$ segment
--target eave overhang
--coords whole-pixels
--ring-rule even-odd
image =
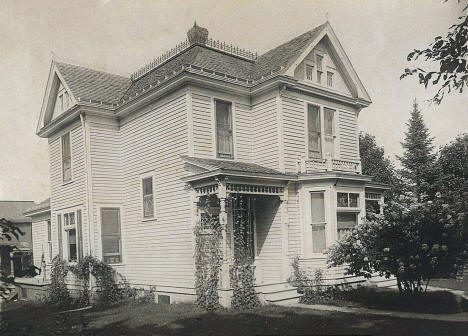
[[[246,178],[260,180],[267,180],[284,181],[285,183],[288,181],[295,180],[297,175],[279,174],[274,174],[258,173],[238,171],[222,169],[216,169],[205,172],[184,177],[182,180],[187,183],[192,183],[192,182],[205,180],[222,176],[227,177]]]

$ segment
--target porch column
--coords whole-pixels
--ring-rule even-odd
[[[282,280],[285,281],[290,277],[291,270],[289,256],[289,225],[288,204],[289,182],[284,188],[283,195],[280,196],[281,225],[282,253]]]
[[[219,219],[221,227],[222,233],[222,243],[223,259],[221,267],[221,276],[220,278],[221,282],[220,287],[223,289],[229,289],[230,287],[229,265],[227,257],[227,217],[226,202],[227,194],[226,185],[224,181],[219,181],[218,196],[220,200],[220,206]]]

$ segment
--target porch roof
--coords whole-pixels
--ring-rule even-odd
[[[244,162],[224,160],[211,159],[197,158],[184,155],[181,156],[184,161],[190,164],[206,170],[204,172],[188,176],[184,178],[184,181],[188,182],[219,175],[225,175],[243,177],[248,177],[281,180],[294,180],[297,175],[282,173],[274,169],[262,166],[257,164]]]

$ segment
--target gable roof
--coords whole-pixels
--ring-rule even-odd
[[[255,63],[252,75],[252,79],[257,79],[263,76],[269,75],[271,72],[275,72],[287,69],[303,51],[319,34],[327,23],[325,23],[301,35],[296,37],[265,53],[258,58]]]
[[[77,100],[84,101],[102,102],[109,104],[117,104],[131,83],[130,79],[125,77],[76,65],[54,61],[55,65],[74,96]]]
[[[35,204],[33,201],[0,201],[0,218],[3,218],[14,223],[26,223],[31,222],[31,218],[29,218],[23,215],[25,211]]]
[[[221,160],[213,159],[207,159],[188,156],[182,154],[182,159],[189,163],[209,171],[221,169],[222,170],[245,172],[251,173],[270,174],[284,175],[285,174],[276,170],[256,164],[236,161]]]

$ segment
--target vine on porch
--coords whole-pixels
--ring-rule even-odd
[[[207,310],[211,311],[216,309],[220,306],[219,302],[218,287],[220,276],[221,265],[223,257],[221,246],[222,238],[222,230],[218,214],[214,213],[211,209],[219,207],[219,200],[214,194],[200,198],[199,209],[201,213],[200,218],[195,227],[194,232],[196,240],[195,253],[195,283],[197,298],[197,305]]]
[[[249,204],[250,200],[249,196],[240,194],[231,194],[229,200],[231,203],[231,209],[233,209],[234,262],[230,270],[230,280],[233,291],[233,295],[231,301],[231,307],[235,309],[250,309],[260,305],[260,301],[254,287],[255,278],[254,275],[255,266],[253,264],[254,259],[253,230],[249,210]]]

